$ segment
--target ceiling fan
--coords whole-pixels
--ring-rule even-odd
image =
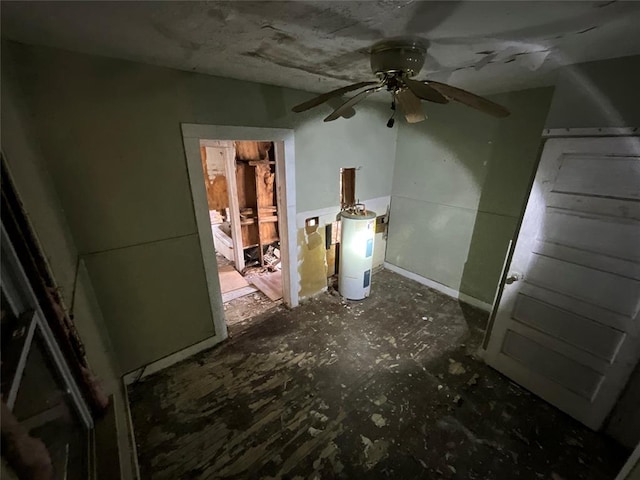
[[[352,107],[372,94],[386,89],[392,96],[392,109],[400,108],[409,124],[424,121],[426,116],[420,100],[444,104],[453,100],[496,117],[506,117],[511,113],[502,106],[465,90],[435,81],[413,79],[423,67],[427,48],[424,42],[418,39],[397,38],[399,39],[384,40],[373,45],[370,50],[371,69],[379,81],[363,81],[322,94],[292,108],[292,112],[303,112],[352,91],[362,90],[342,104],[323,120],[327,122],[332,121],[342,116],[347,117],[354,115]],[[386,126],[393,127],[393,115]]]

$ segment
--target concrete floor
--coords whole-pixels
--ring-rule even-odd
[[[371,297],[361,302],[348,302],[327,293],[291,311],[278,308],[259,317],[224,344],[133,385],[129,391],[142,479],[280,478],[285,479],[453,478],[466,479],[613,479],[629,453],[604,436],[596,434],[508,380],[477,359],[475,353],[483,337],[486,314],[390,272],[384,270],[374,276]]]

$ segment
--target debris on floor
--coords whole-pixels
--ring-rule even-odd
[[[371,419],[376,426],[379,427],[383,427],[387,424],[385,419],[382,415],[378,413],[374,413],[371,417]]]
[[[467,372],[466,371],[466,370],[462,364],[452,359],[449,359],[450,364],[448,370],[450,374],[455,375],[461,375]]]
[[[282,291],[280,271],[270,272],[266,267],[251,267],[244,270],[252,274],[244,277],[234,269],[233,262],[220,255],[216,254],[217,262],[227,327],[231,336],[246,330],[253,324],[252,319],[277,308],[282,305],[282,293],[277,293]],[[266,291],[269,297],[254,285],[250,284],[256,279],[262,279],[266,276],[270,277],[266,280],[255,282],[263,286],[262,290]]]
[[[281,265],[280,260],[280,250],[272,245],[270,245],[267,250],[263,257],[264,264],[267,266],[269,270],[274,271],[277,269],[280,269]]]
[[[423,479],[609,480],[615,477],[629,452],[601,434],[595,433],[515,384],[473,356],[482,341],[487,314],[388,271],[377,272],[370,297],[360,302],[348,302],[326,293],[290,311],[281,307],[256,316],[241,333],[222,345],[145,378],[128,388],[142,478],[207,480],[212,478]]]
[[[230,337],[247,330],[252,325],[259,323],[261,318],[265,313],[282,308],[282,300],[275,302],[268,298],[265,294],[257,289],[254,293],[232,300],[224,305],[225,317]]]
[[[480,376],[478,373],[474,373],[470,379],[466,382],[468,386],[471,386],[476,385]]]

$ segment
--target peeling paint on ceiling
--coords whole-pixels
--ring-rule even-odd
[[[640,54],[640,2],[605,1],[585,2],[508,2],[380,0],[376,1],[288,2],[2,2],[2,36],[13,40],[216,75],[318,92],[373,78],[370,71],[367,50],[376,41],[389,37],[411,35],[425,39],[430,44],[425,66],[419,77],[445,82],[484,94],[552,84],[554,70],[563,65],[636,54]]]

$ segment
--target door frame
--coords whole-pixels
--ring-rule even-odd
[[[216,335],[223,339],[227,337],[227,329],[224,313],[208,207],[200,147],[200,141],[233,141],[237,140],[274,142],[276,165],[276,191],[281,249],[281,255],[286,261],[282,270],[283,302],[290,308],[296,307],[299,303],[295,220],[296,216],[295,157],[294,131],[290,129],[194,124],[183,123],[181,127],[197,227]]]

